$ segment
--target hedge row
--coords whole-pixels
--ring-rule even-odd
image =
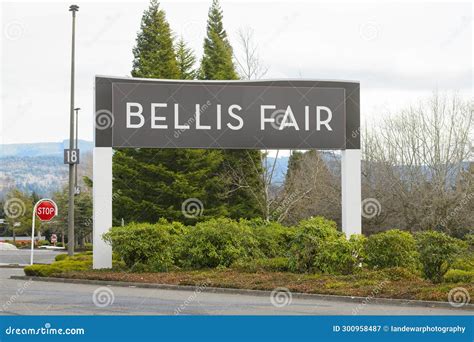
[[[468,242],[450,237],[442,233],[431,231],[414,234],[398,230],[392,230],[370,236],[354,235],[348,240],[336,227],[335,223],[319,216],[301,222],[294,227],[285,227],[279,224],[244,220],[236,221],[223,218],[201,222],[193,226],[185,226],[180,223],[162,220],[155,224],[141,223],[137,224],[133,223],[123,227],[114,227],[104,235],[105,241],[111,243],[115,251],[132,271],[167,271],[175,268],[196,269],[222,267],[234,267],[242,269],[284,271],[307,273],[350,274],[362,267],[381,269],[396,267],[402,267],[415,272],[421,272],[426,278],[439,282],[456,261],[460,265],[472,259],[472,237],[467,237]],[[460,278],[467,279],[474,269],[468,263],[466,269],[458,265],[458,269],[468,273],[452,272],[447,275],[450,280]]]

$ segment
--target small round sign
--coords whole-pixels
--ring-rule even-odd
[[[49,221],[54,217],[57,215],[57,207],[54,201],[53,201],[49,199],[46,199],[39,201],[36,206],[36,214],[41,221]]]

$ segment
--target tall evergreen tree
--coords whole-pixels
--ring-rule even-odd
[[[239,79],[233,61],[233,55],[232,48],[223,25],[223,13],[218,0],[213,0],[208,16],[207,29],[207,35],[204,40],[204,54],[201,63],[200,74],[200,78],[204,80],[234,80]],[[243,176],[246,180],[246,184],[254,189],[262,188],[263,184],[259,173],[262,172],[261,157],[261,152],[257,150],[222,150],[223,160],[221,171],[224,175],[230,174],[236,172],[240,173],[244,172]],[[241,188],[239,184],[235,184],[231,178],[227,185],[228,198],[226,200],[229,212],[231,217],[238,218],[242,217],[249,218],[259,216],[262,214],[258,209],[255,197],[245,188]]]
[[[122,218],[127,222],[155,222],[161,218],[191,223],[213,216],[228,215],[220,199],[221,193],[218,170],[222,161],[222,154],[218,151],[182,149],[131,149],[116,150],[113,157],[114,191],[113,213],[115,225],[119,224]],[[177,60],[170,28],[163,11],[156,0],[152,0],[149,8],[143,15],[141,29],[137,37],[137,44],[133,51],[135,57],[133,65],[132,75],[136,77],[172,79],[182,76],[181,71],[189,73],[190,53],[183,48],[186,64],[183,70],[182,58]],[[203,210],[196,212],[202,214],[193,217],[193,213],[186,215],[182,210],[182,205],[188,198],[195,198],[202,202]]]
[[[191,48],[187,47],[185,42],[183,38],[181,37],[176,46],[176,54],[177,64],[179,71],[180,75],[180,79],[190,80],[195,79],[197,73],[194,67],[196,62],[196,58]]]
[[[223,13],[218,0],[213,0],[208,16],[207,29],[207,35],[204,40],[204,55],[201,64],[201,73],[200,77],[205,80],[234,80],[239,79],[233,61],[233,55],[232,48],[229,41],[228,42],[227,34],[223,26]]]
[[[133,69],[131,73],[133,77],[150,78],[161,78],[170,79],[179,78],[179,71],[173,46],[173,40],[170,28],[165,16],[165,12],[161,10],[157,0],[151,0],[149,8],[144,13],[142,18],[141,25],[136,41],[136,45],[133,50],[134,59],[133,64]]]

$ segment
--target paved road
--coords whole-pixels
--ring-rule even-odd
[[[270,298],[266,297],[231,294],[220,294],[199,292],[170,290],[117,287],[103,287],[95,285],[74,284],[16,280],[9,279],[10,275],[23,275],[23,271],[19,269],[12,269],[0,268],[0,314],[37,315],[94,315],[98,314],[127,315],[171,315],[175,314],[208,315],[309,315],[351,315],[358,304],[353,303],[293,298],[290,304],[283,307],[276,307],[271,304]],[[444,308],[407,307],[391,305],[368,305],[360,307],[359,314],[364,315],[439,315],[474,314],[473,311],[459,310]],[[94,292],[96,292],[96,306],[94,302]]]
[[[0,250],[0,264],[16,264],[25,265],[30,263],[30,249],[20,249],[16,250]],[[65,251],[54,251],[50,250],[36,249],[34,252],[34,263],[51,263],[54,259],[57,254],[61,253],[65,253]]]

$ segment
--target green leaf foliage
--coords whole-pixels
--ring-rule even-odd
[[[379,268],[402,267],[409,269],[416,269],[418,266],[418,254],[415,240],[411,234],[400,230],[395,229],[372,235],[368,238],[365,247],[367,256],[366,261],[369,267],[374,268]]]
[[[178,79],[180,75],[173,46],[173,40],[170,27],[166,19],[165,12],[161,9],[157,0],[151,0],[149,8],[144,12],[141,23],[140,30],[137,36],[136,45],[133,50],[134,59],[132,73],[132,77],[149,78]]]
[[[434,282],[441,282],[444,274],[448,271],[452,264],[457,258],[465,253],[467,248],[467,243],[461,240],[449,236],[444,233],[433,231],[419,232],[415,236],[418,248],[424,276]]]
[[[258,257],[262,257],[263,253],[258,249],[258,242],[251,229],[245,221],[239,222],[221,218],[199,223],[194,227],[190,228],[183,240],[183,245],[181,258],[181,262],[184,267],[195,268],[201,268],[223,266],[228,267],[237,260]]]

